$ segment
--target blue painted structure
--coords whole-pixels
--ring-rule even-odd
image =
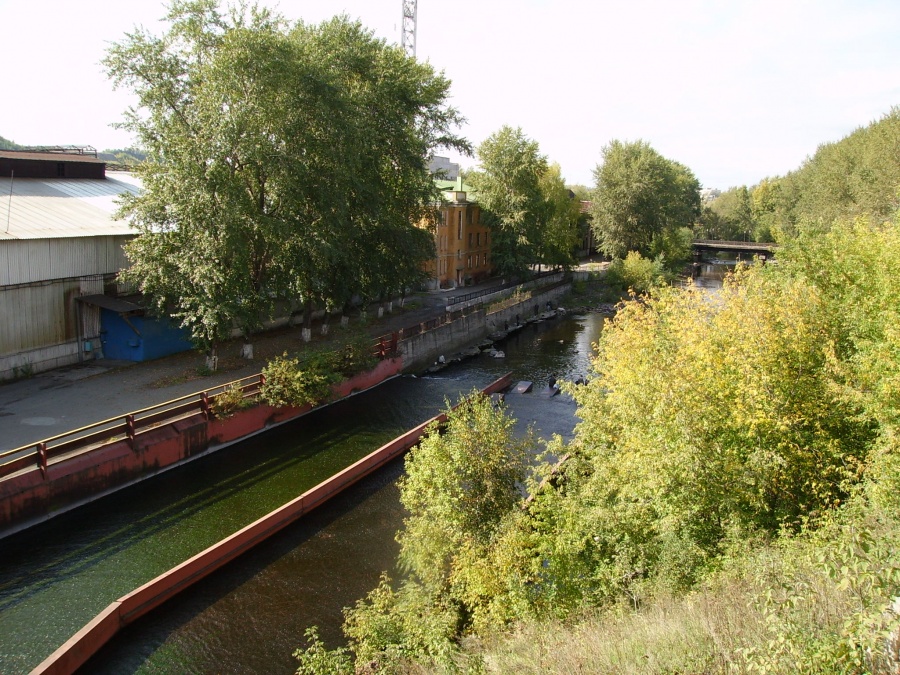
[[[166,321],[147,316],[133,314],[126,317],[115,311],[101,307],[101,339],[104,358],[134,361],[147,361],[190,349],[194,346],[189,341],[187,331],[173,326]]]

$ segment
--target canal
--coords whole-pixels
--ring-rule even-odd
[[[575,406],[567,397],[543,398],[539,392],[550,377],[573,379],[587,373],[592,343],[598,338],[602,320],[597,314],[530,325],[504,342],[505,358],[478,357],[430,377],[401,377],[242,443],[166,473],[0,542],[0,673],[27,672],[113,600],[289,500],[409,428],[434,415],[445,403],[512,370],[514,379],[535,381],[535,394],[507,398],[521,428],[533,422],[543,436],[572,433]],[[329,645],[341,642],[342,608],[353,603],[376,584],[381,571],[391,571],[397,550],[394,536],[403,519],[395,482],[403,469],[398,460],[128,628],[84,667],[85,672],[130,673],[213,672],[294,672],[292,650],[300,645],[305,627],[316,624]]]

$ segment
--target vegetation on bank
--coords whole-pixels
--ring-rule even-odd
[[[287,353],[270,361],[263,370],[264,382],[260,394],[263,401],[274,407],[316,405],[327,401],[331,395],[333,385],[356,374],[372,368],[378,362],[372,353],[371,338],[363,334],[349,341],[339,351],[323,350],[314,352],[301,361],[299,357],[289,357]]]
[[[504,415],[484,403],[410,455],[404,502],[410,513],[401,534],[403,580],[383,583],[347,614],[348,649],[335,653],[316,643],[300,655],[302,673],[333,658],[333,671],[558,672],[579,668],[593,672],[890,672],[896,665],[900,560],[894,554],[900,526],[900,459],[897,442],[900,413],[900,338],[895,328],[900,318],[900,222],[863,218],[835,223],[828,231],[807,227],[779,254],[779,265],[741,268],[714,301],[696,290],[663,288],[623,306],[602,334],[590,384],[571,388],[582,421],[571,444],[551,443],[549,461],[530,471],[523,464]]]
[[[228,417],[240,410],[263,402],[274,407],[316,405],[328,402],[331,398],[333,385],[375,367],[378,361],[372,351],[372,339],[363,333],[346,338],[339,349],[335,350],[332,345],[291,357],[287,352],[268,361],[262,371],[263,383],[258,395],[246,397],[240,387],[228,386],[211,400],[212,413],[220,418]]]
[[[705,206],[694,232],[700,238],[783,242],[796,236],[801,223],[828,224],[839,218],[853,218],[867,214],[877,221],[889,219],[900,205],[897,188],[900,182],[900,108],[895,107],[880,119],[860,128],[841,140],[824,144],[796,170],[785,175],[765,178],[755,185],[733,187]]]

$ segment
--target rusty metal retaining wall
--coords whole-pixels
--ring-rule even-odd
[[[284,505],[112,603],[59,648],[33,671],[32,675],[69,675],[82,665],[121,629],[277,532],[367,475],[380,468],[418,443],[429,424],[446,421],[445,415],[441,414],[400,436]],[[507,388],[511,382],[511,375],[507,374],[484,389],[485,395]]]
[[[133,422],[113,420],[113,426],[98,435],[107,436],[100,443],[76,445],[70,451],[53,454],[53,461],[43,460],[43,466],[22,469],[0,481],[0,536],[5,536],[47,518],[96,499],[106,494],[300,416],[311,410],[311,406],[276,408],[262,403],[224,417],[209,415],[202,407],[209,407],[209,395],[186,401],[180,399],[126,416],[135,418]],[[370,388],[399,373],[403,363],[398,357],[381,361],[374,370],[360,374],[333,387],[333,399],[343,398],[354,392]],[[255,384],[249,382],[246,391],[253,391]],[[136,420],[154,420],[144,426]],[[89,437],[98,433],[89,428]],[[77,436],[76,442],[87,437]]]

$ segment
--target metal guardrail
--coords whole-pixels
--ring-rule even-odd
[[[448,297],[445,304],[449,306],[469,301],[480,297],[526,284],[552,275],[559,274],[561,270],[549,270],[543,272],[537,273],[532,276],[526,281],[512,282],[489,288],[480,290],[457,296]]]
[[[253,375],[226,383],[119,416],[107,419],[10,450],[0,451],[0,481],[23,469],[39,468],[44,478],[52,461],[66,455],[73,455],[92,450],[108,442],[126,440],[134,450],[137,436],[146,431],[197,414],[202,414],[208,421],[214,414],[214,401],[219,395],[236,388],[240,389],[244,398],[258,395],[264,383],[264,374],[258,373]],[[396,354],[399,336],[396,332],[377,338],[373,343],[372,354],[381,360]]]

